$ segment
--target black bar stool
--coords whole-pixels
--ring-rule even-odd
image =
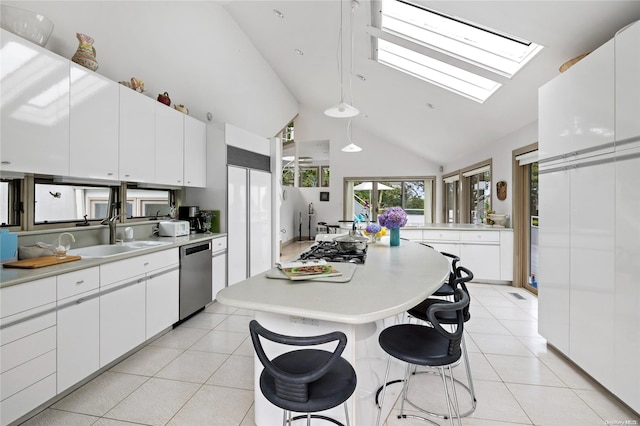
[[[301,337],[281,335],[268,330],[260,325],[256,320],[252,320],[249,325],[252,341],[257,355],[264,368],[260,376],[260,388],[265,398],[273,404],[283,409],[283,426],[290,425],[292,421],[306,418],[309,426],[312,418],[325,420],[341,426],[345,426],[339,422],[326,416],[310,414],[330,409],[344,403],[346,425],[349,426],[348,406],[346,402],[355,390],[357,381],[355,370],[347,360],[341,357],[347,342],[346,335],[339,331],[317,336]],[[269,360],[263,348],[260,337],[283,345],[294,346],[310,346],[333,342],[338,342],[334,352],[316,349],[300,349],[285,353]],[[306,415],[291,417],[293,412],[306,413]]]
[[[413,405],[407,398],[407,394],[413,366],[424,366],[438,368],[442,379],[448,411],[448,417],[453,426],[453,418],[458,418],[458,424],[461,425],[461,419],[454,379],[453,366],[457,364],[461,357],[461,342],[463,334],[464,320],[464,309],[469,305],[469,297],[462,289],[456,289],[454,296],[455,302],[448,302],[436,303],[430,306],[426,313],[431,326],[416,324],[400,324],[389,327],[382,331],[379,337],[379,342],[382,349],[389,354],[382,393],[382,398],[378,412],[377,425],[380,425],[381,416],[392,357],[407,363],[402,396],[401,411],[398,418],[417,418],[435,424],[432,420],[420,416],[404,414],[404,403],[408,402]],[[455,324],[455,331],[448,331],[443,328],[437,317],[446,313],[453,313],[456,319]],[[451,393],[447,382],[447,377],[451,383]],[[444,374],[447,369],[449,374]]]
[[[463,354],[463,358],[468,385],[456,380],[459,385],[466,389],[471,398],[471,408],[464,413],[460,413],[460,417],[466,417],[476,410],[477,402],[465,340],[463,334],[461,342],[461,346]],[[422,321],[430,322],[427,313],[430,306],[439,303],[451,303],[435,298],[428,298],[406,312],[411,316]],[[473,273],[468,269],[462,266],[457,266],[455,274],[455,278],[450,281],[453,287],[461,290],[470,298],[469,292],[465,284],[473,279]],[[457,318],[455,312],[447,311],[437,312],[436,316],[440,324],[445,324],[455,326],[457,322]],[[471,317],[470,315],[469,304],[463,311],[463,316],[465,324]],[[429,412],[429,414],[440,417],[446,418],[446,414],[441,414]]]

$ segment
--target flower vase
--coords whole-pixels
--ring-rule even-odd
[[[400,229],[398,228],[392,228],[394,229],[390,229],[390,246],[399,246],[400,244]]]
[[[377,238],[378,239],[376,234],[370,234],[370,242],[371,244],[375,244],[377,242]]]
[[[77,37],[79,41],[79,45],[75,53],[71,59],[72,61],[93,71],[96,71],[98,68],[98,63],[96,59],[96,52],[93,46],[94,41],[91,37],[80,33],[76,33]]]

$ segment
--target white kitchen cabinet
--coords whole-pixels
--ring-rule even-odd
[[[513,281],[514,247],[514,237],[512,231],[500,231],[500,279],[504,281]]]
[[[229,211],[227,224],[229,237],[228,242],[228,284],[231,285],[244,280],[248,277],[248,251],[247,247],[248,235],[248,218],[246,213],[248,209],[247,180],[247,170],[237,167],[228,167],[228,192],[227,192]]]
[[[249,210],[247,214],[249,222],[249,239],[248,243],[249,249],[249,276],[254,276],[268,270],[273,266],[271,245],[272,237],[271,233],[272,227],[272,214],[271,173],[259,170],[248,170],[250,196],[249,199]]]
[[[458,256],[461,260],[460,264],[468,268],[473,272],[475,281],[483,282],[502,281],[513,281],[513,234],[512,230],[455,229],[431,229],[422,229],[422,242],[429,245],[438,251]]]
[[[2,125],[0,131],[0,152],[3,171],[26,172],[67,176],[69,172],[69,61],[53,53],[7,31],[0,30],[1,55],[0,74],[0,112]]]
[[[138,182],[154,182],[155,174],[155,108],[157,101],[124,86],[120,85],[120,97],[119,120],[120,124],[119,135],[119,179],[123,181]]]
[[[154,271],[147,275],[146,286],[146,338],[148,339],[156,335],[167,328],[171,326],[179,320],[179,273],[178,264]]]
[[[170,249],[100,265],[100,366],[103,367],[151,337],[147,331],[154,334],[172,324],[171,319],[175,317],[178,307],[175,291],[178,285],[177,265],[179,264],[178,249]],[[158,271],[169,267],[166,276],[161,274],[153,275]]]
[[[56,277],[50,277],[0,289],[0,326],[2,330],[0,337],[0,425],[4,426],[14,421],[56,395],[56,315],[55,311],[56,291]]]
[[[500,248],[499,244],[481,243],[471,243],[461,242],[460,247],[460,264],[466,267],[472,271],[474,275],[474,280],[477,276],[479,281],[484,280],[497,281],[501,279],[500,274]]]
[[[227,241],[226,237],[221,237],[212,239],[212,296],[215,300],[217,292],[223,289],[227,286],[227,254],[226,256]]]
[[[569,355],[586,371],[606,387],[613,385],[613,363],[602,360],[613,360],[614,350],[614,293],[615,281],[614,260],[615,166],[613,161],[605,164],[586,164],[570,170],[570,247],[571,253],[568,259],[570,267],[570,291],[569,310],[570,326]],[[598,336],[598,344],[594,346],[594,336]]]
[[[539,229],[539,272],[537,278],[539,285],[538,294],[539,310],[538,325],[540,334],[546,338],[549,343],[565,354],[569,355],[569,315],[570,293],[570,233],[571,207],[569,194],[570,188],[570,173],[562,169],[546,173],[542,166],[539,175],[539,183],[541,191],[539,210],[541,214],[541,225]]]
[[[105,286],[101,285],[100,294],[100,367],[103,367],[137,346],[144,342],[146,334],[145,313],[146,296],[145,291],[145,275],[139,275],[124,282],[120,282]]]
[[[184,126],[184,114],[159,102],[155,102],[155,183],[177,186],[183,186]]]
[[[592,52],[578,63],[539,89],[539,139],[549,142],[539,146],[539,160],[562,155],[573,156],[578,152],[613,142],[615,138],[614,95],[614,46],[612,40]],[[612,146],[592,152],[579,154],[588,156],[614,150]]]
[[[640,56],[637,52],[640,48],[640,22],[635,22],[617,33],[614,39],[615,49],[615,133],[617,142],[640,135],[640,122],[638,118],[640,114],[640,78]]]
[[[199,121],[189,116],[184,115],[184,186],[206,188],[207,175],[206,128],[205,123]]]
[[[400,229],[400,237],[411,241],[422,241],[423,239],[423,230],[419,229],[408,229],[405,227],[401,228]]]
[[[640,411],[640,369],[636,368],[638,355],[640,351],[640,287],[638,283],[638,259],[640,259],[640,226],[636,212],[640,211],[640,193],[636,183],[640,181],[640,148],[633,151],[625,153],[626,157],[617,156],[616,161],[615,220],[615,279],[613,339],[614,355],[612,362],[614,370],[614,391],[619,397],[636,411]]]
[[[70,67],[70,92],[69,175],[74,177],[85,178],[115,180],[119,179],[118,168],[119,112],[119,97],[120,85],[84,67],[71,62]]]
[[[100,307],[98,294],[99,288],[99,267],[94,267],[57,276],[57,291],[58,295],[57,310],[57,393],[62,392],[98,370],[100,366]]]

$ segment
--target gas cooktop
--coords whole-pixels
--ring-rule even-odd
[[[311,247],[306,251],[301,254],[298,260],[302,260],[323,259],[329,262],[348,262],[358,264],[365,264],[367,249],[350,252],[341,251],[338,247],[337,243],[333,241],[321,241]]]

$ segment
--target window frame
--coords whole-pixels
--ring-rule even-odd
[[[445,223],[460,223],[461,203],[461,173],[459,169],[457,171],[446,174],[442,176],[442,222]],[[452,211],[454,211],[453,217],[453,221],[449,222],[448,217],[448,189],[447,187],[450,183],[456,183],[454,191]],[[451,179],[451,182],[447,181]]]
[[[347,205],[352,201],[348,198],[350,193],[349,188],[349,182],[376,182],[380,183],[387,182],[401,182],[401,183],[417,181],[431,181],[431,190],[430,197],[431,201],[429,209],[430,211],[430,222],[427,221],[426,209],[427,205],[426,188],[425,186],[425,204],[424,225],[435,223],[436,195],[436,176],[431,175],[429,176],[387,176],[365,177],[343,177],[343,212],[342,216],[344,220],[351,220],[354,218],[347,218]],[[377,187],[373,190],[372,196],[373,202],[370,207],[371,213],[369,220],[373,222],[377,222],[377,213],[375,208],[377,204],[378,192]],[[405,201],[403,196],[403,202]]]
[[[487,167],[490,175],[490,183],[493,179],[493,174],[492,159],[488,159],[474,164],[460,170],[460,174],[461,184],[460,188],[461,198],[461,206],[460,223],[471,224],[471,190],[470,186],[472,177],[478,174],[468,175],[470,172]],[[493,199],[494,192],[491,189],[491,182],[489,185],[490,203],[490,210],[494,204]],[[482,223],[481,222],[479,217],[478,224]]]

